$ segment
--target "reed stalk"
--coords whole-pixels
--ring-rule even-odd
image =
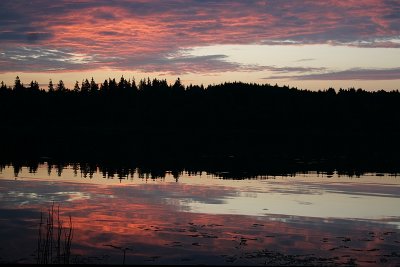
[[[54,204],[45,212],[41,211],[38,233],[37,256],[37,264],[70,264],[71,249],[73,234],[73,225],[71,216],[69,216],[68,226],[64,226],[64,222],[60,216],[60,208],[58,205],[56,210]],[[47,214],[46,223],[44,223],[44,214]]]

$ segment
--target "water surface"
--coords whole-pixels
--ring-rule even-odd
[[[385,265],[395,266],[400,264],[400,178],[390,174],[369,173],[358,176],[346,176],[335,173],[300,173],[287,176],[260,176],[253,179],[220,179],[224,174],[217,175],[204,172],[167,172],[162,175],[149,174],[137,169],[130,169],[117,173],[96,168],[88,173],[81,165],[71,164],[56,168],[44,163],[34,170],[27,167],[4,166],[0,174],[0,236],[0,262],[30,263],[36,261],[37,235],[41,211],[45,211],[54,203],[59,206],[62,218],[72,217],[74,232],[72,248],[72,263],[123,263],[125,250],[125,264],[238,264],[242,265],[337,264]]]

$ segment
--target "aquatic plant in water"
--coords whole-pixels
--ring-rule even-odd
[[[67,264],[70,262],[71,251],[71,247],[73,236],[73,227],[71,215],[66,225],[60,217],[60,207],[55,208],[54,204],[45,212],[42,211],[41,214],[38,232],[37,262],[39,264],[54,264],[52,263]]]

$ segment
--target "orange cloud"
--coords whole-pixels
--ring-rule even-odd
[[[230,71],[254,71],[242,63],[228,62],[222,54],[211,57],[185,57],[181,52],[194,47],[221,44],[328,44],[376,47],[400,47],[399,42],[392,41],[400,36],[399,19],[399,5],[394,1],[338,1],[334,0],[321,2],[311,1],[198,1],[194,0],[186,1],[178,0],[165,2],[160,0],[144,1],[56,1],[41,0],[28,4],[24,1],[0,2],[0,39],[2,43],[0,58],[0,72],[41,70],[46,71],[72,71],[103,68],[120,70],[157,71],[169,73],[206,73]]]
[[[335,258],[335,262],[347,262],[350,257],[356,259],[357,263],[380,260],[383,256],[386,260],[397,260],[381,255],[390,255],[398,250],[399,246],[395,241],[398,235],[389,224],[365,221],[356,221],[334,218],[315,218],[280,215],[253,216],[194,213],[184,209],[179,201],[186,197],[196,201],[210,201],[227,197],[235,193],[232,188],[201,186],[192,186],[178,183],[129,186],[104,186],[100,185],[31,181],[17,180],[20,190],[12,190],[16,198],[13,202],[8,189],[17,182],[4,180],[0,193],[7,197],[1,206],[2,241],[16,246],[5,246],[1,253],[9,253],[7,257],[22,256],[21,251],[32,253],[37,243],[36,236],[40,210],[47,208],[48,203],[39,202],[52,196],[60,205],[61,219],[65,221],[71,214],[74,230],[72,252],[75,256],[80,254],[80,260],[105,260],[101,257],[107,254],[109,263],[117,264],[122,262],[122,249],[127,248],[127,263],[145,263],[151,260],[159,264],[176,263],[185,258],[192,259],[194,264],[225,264],[230,260],[240,261],[240,257],[260,264],[272,258],[262,255],[266,250],[276,254],[281,253],[285,255],[306,255],[317,258]],[[67,196],[75,196],[78,191],[89,197],[79,199]],[[68,191],[72,193],[66,194],[56,194]],[[24,230],[24,239],[19,233]],[[61,201],[65,198],[74,201]],[[36,191],[38,195],[29,194]],[[27,222],[30,226],[26,232]]]

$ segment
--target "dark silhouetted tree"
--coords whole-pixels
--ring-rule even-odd
[[[147,88],[146,81],[145,79],[141,79],[139,82],[138,90],[139,89],[141,91],[146,91],[146,86]]]
[[[63,81],[61,80],[60,80],[57,85],[56,87],[56,91],[58,92],[62,92],[66,91],[66,88]]]
[[[89,79],[84,79],[86,80],[82,81],[81,90],[82,93],[87,94],[90,90],[90,84],[88,80]]]
[[[29,89],[32,91],[30,92],[36,92],[40,90],[39,85],[37,81],[31,81]]]
[[[135,79],[133,76],[131,84],[131,88],[135,91],[137,91],[138,90]]]
[[[173,86],[172,87],[173,92],[175,93],[179,93],[184,91],[185,89],[181,82],[180,78],[178,77]]]
[[[130,87],[131,87],[131,83],[128,81],[122,76],[119,83],[118,82],[118,87],[119,91],[123,92],[127,92]]]
[[[118,86],[116,82],[115,78],[114,78],[111,80],[110,78],[108,83],[110,92],[115,92],[117,90]]]
[[[326,92],[329,96],[333,96],[336,95],[336,92],[334,88],[329,88]]]
[[[2,90],[6,90],[7,88],[6,83],[5,85],[4,81],[1,81],[1,84],[0,89]]]
[[[78,92],[80,92],[80,88],[79,83],[77,80],[74,86],[73,91]]]
[[[124,88],[125,86],[125,80],[123,76],[122,75],[118,84],[118,88],[121,92]]]
[[[55,90],[54,91],[54,86],[51,78],[49,81],[48,87],[48,91],[50,92],[54,92]]]
[[[20,79],[18,75],[15,80],[14,87],[13,89],[16,91],[22,91],[24,88],[23,84],[22,84]]]
[[[90,87],[90,92],[92,93],[96,93],[99,89],[99,87],[97,83],[95,82],[93,77],[91,78]]]
[[[100,89],[100,91],[103,92],[108,92],[109,90],[109,84],[107,80],[106,80],[101,84]]]

